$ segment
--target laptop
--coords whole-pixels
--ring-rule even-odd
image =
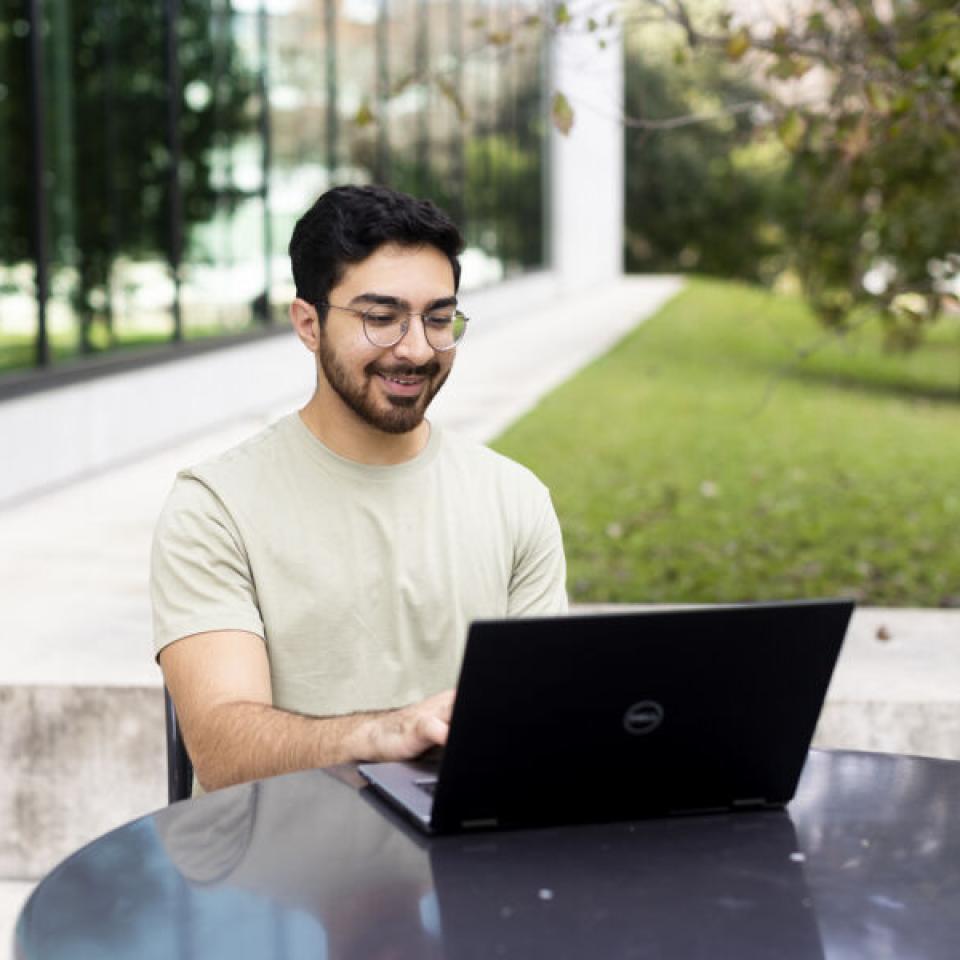
[[[848,599],[767,603],[474,622],[469,629],[446,748],[410,762],[359,764],[359,771],[375,790],[427,834],[624,820],[684,814],[783,807],[792,799],[854,606]]]

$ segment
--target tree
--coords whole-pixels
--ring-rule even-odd
[[[750,110],[726,110],[725,104],[754,104],[762,94],[755,84],[732,69],[719,56],[678,63],[658,45],[632,37],[628,42],[625,69],[626,245],[625,258],[627,270],[652,271],[688,270],[767,283],[784,269],[783,230],[770,228],[788,216],[788,206],[797,196],[784,175],[788,159],[786,150],[774,143],[757,141],[756,119]],[[674,119],[695,116],[698,122],[673,124]]]
[[[185,229],[208,220],[223,197],[214,180],[215,155],[257,120],[247,110],[255,79],[240,57],[231,34],[229,5],[198,0],[182,0],[176,30],[177,71],[172,75],[165,70],[167,27],[160,6],[127,0],[75,0],[70,4],[50,4],[43,35],[45,102],[40,105],[48,140],[47,167],[43,172],[48,195],[51,263],[74,277],[69,294],[81,322],[81,348],[92,349],[91,328],[98,318],[111,330],[110,274],[117,257],[139,258],[171,253],[171,143],[168,129],[171,82],[175,87],[181,157],[177,175],[182,200],[181,221]],[[27,51],[29,24],[13,16],[0,31],[0,60],[7,56],[9,85],[0,99],[0,128],[22,147],[16,151],[4,150],[4,177],[14,188],[0,193],[0,262],[18,262],[30,254],[32,204]]]
[[[788,203],[778,211],[786,240],[784,249],[812,305],[826,324],[841,330],[879,313],[891,346],[910,347],[948,306],[956,304],[960,281],[960,192],[956,187],[956,171],[960,169],[960,4],[947,0],[906,0],[888,5],[869,0],[813,0],[801,5],[784,5],[779,22],[759,23],[738,19],[730,9],[710,12],[686,0],[636,0],[624,18],[625,26],[671,25],[680,55],[702,62],[721,53],[729,62],[740,64],[757,80],[757,97],[752,109],[755,139],[773,131],[789,155],[784,181],[802,196],[802,203]],[[638,129],[662,127],[643,113],[627,120]],[[673,126],[700,121],[684,109]]]

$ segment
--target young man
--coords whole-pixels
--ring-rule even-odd
[[[294,330],[316,359],[317,387],[307,405],[236,448],[179,475],[158,524],[151,566],[156,646],[199,782],[206,789],[299,769],[352,761],[410,758],[445,740],[466,629],[472,619],[558,613],[566,610],[565,567],[559,526],[546,489],[528,470],[480,446],[464,442],[428,423],[424,413],[449,374],[467,322],[457,307],[462,241],[456,226],[435,205],[380,187],[340,187],[324,194],[294,228],[290,251],[297,294],[290,310]]]

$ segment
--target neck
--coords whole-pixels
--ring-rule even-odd
[[[301,419],[313,435],[329,449],[341,457],[355,462],[372,465],[393,465],[411,460],[425,448],[430,436],[430,424],[425,419],[411,431],[401,434],[387,433],[369,424],[344,405],[336,396],[326,396],[320,386],[300,413]]]

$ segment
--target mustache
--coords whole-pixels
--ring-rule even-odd
[[[386,367],[377,363],[369,363],[365,369],[366,375],[373,375],[378,373],[398,377],[410,377],[419,376],[431,378],[436,376],[440,371],[440,364],[434,360],[426,364],[418,366],[405,365]]]

